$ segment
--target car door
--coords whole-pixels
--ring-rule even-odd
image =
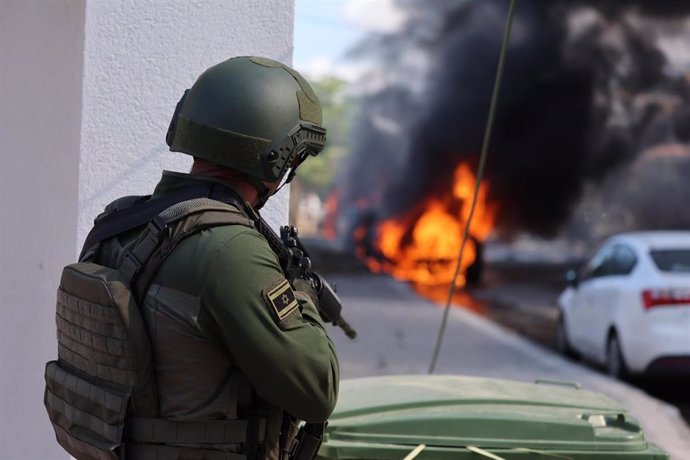
[[[598,361],[603,363],[606,358],[606,351],[609,329],[614,323],[614,318],[619,305],[620,297],[625,284],[638,260],[633,249],[622,243],[613,245],[607,253],[595,282],[591,286],[589,292],[591,299],[588,306],[591,310],[589,314],[590,324],[586,335],[587,347]]]
[[[601,279],[605,272],[605,265],[607,261],[612,255],[612,248],[609,246],[601,249],[591,258],[580,275],[580,282],[573,296],[573,300],[572,307],[569,312],[570,334],[570,338],[573,346],[578,350],[585,354],[590,355],[594,354],[591,326],[596,310],[594,304]]]

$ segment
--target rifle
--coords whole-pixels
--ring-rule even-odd
[[[325,322],[329,322],[341,328],[350,339],[356,338],[357,333],[345,320],[342,316],[342,304],[337,296],[335,289],[326,281],[324,277],[312,270],[311,265],[311,260],[306,249],[299,238],[297,230],[294,226],[281,226],[281,237],[278,236],[261,216],[256,221],[256,228],[267,240],[271,248],[277,255],[282,268],[291,283],[299,276],[310,282],[318,297],[318,310],[321,317]]]

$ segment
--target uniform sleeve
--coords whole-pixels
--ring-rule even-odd
[[[308,295],[298,291],[293,294],[300,306],[280,321],[267,293],[286,282],[276,257],[264,239],[257,233],[248,230],[234,237],[221,248],[211,263],[201,298],[203,312],[236,365],[248,378],[260,397],[300,419],[310,422],[324,422],[330,415],[336,403],[339,377],[339,369],[334,345],[328,336],[316,309]]]

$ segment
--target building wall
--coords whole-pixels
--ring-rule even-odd
[[[66,458],[56,442],[42,404],[44,362],[56,356],[54,312],[55,292],[61,267],[75,256],[78,208],[78,178],[84,21],[84,1],[46,2],[39,0],[3,0],[0,4],[0,199],[0,310],[0,459],[39,459]]]
[[[260,8],[250,0],[1,0],[0,5],[0,217],[0,290],[2,314],[0,335],[0,460],[67,458],[55,441],[42,403],[44,362],[56,358],[54,300],[61,267],[73,261],[94,217],[111,200],[123,194],[149,194],[164,169],[186,171],[191,163],[187,156],[168,152],[164,139],[172,111],[183,92],[206,67],[236,55],[260,54],[289,64],[292,52],[293,0],[262,0]],[[264,214],[273,225],[287,221],[287,194],[270,202]]]
[[[162,169],[187,171],[191,164],[190,156],[169,152],[164,140],[168,125],[177,101],[203,70],[216,63],[236,55],[262,55],[290,64],[292,49],[293,6],[291,0],[263,0],[259,9],[256,2],[248,0],[167,1],[151,0],[90,1],[86,5],[83,114],[80,172],[78,241],[82,242],[94,218],[110,200],[126,194],[149,194]],[[276,222],[286,221],[287,211],[283,202],[278,206],[267,209]]]

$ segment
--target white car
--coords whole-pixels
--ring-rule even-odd
[[[559,317],[556,338],[558,348],[566,354],[583,355],[605,366],[609,374],[620,378],[628,373],[675,374],[690,374],[690,231],[655,231],[622,234],[609,238],[579,272],[572,271],[567,274],[570,286],[558,298]]]

